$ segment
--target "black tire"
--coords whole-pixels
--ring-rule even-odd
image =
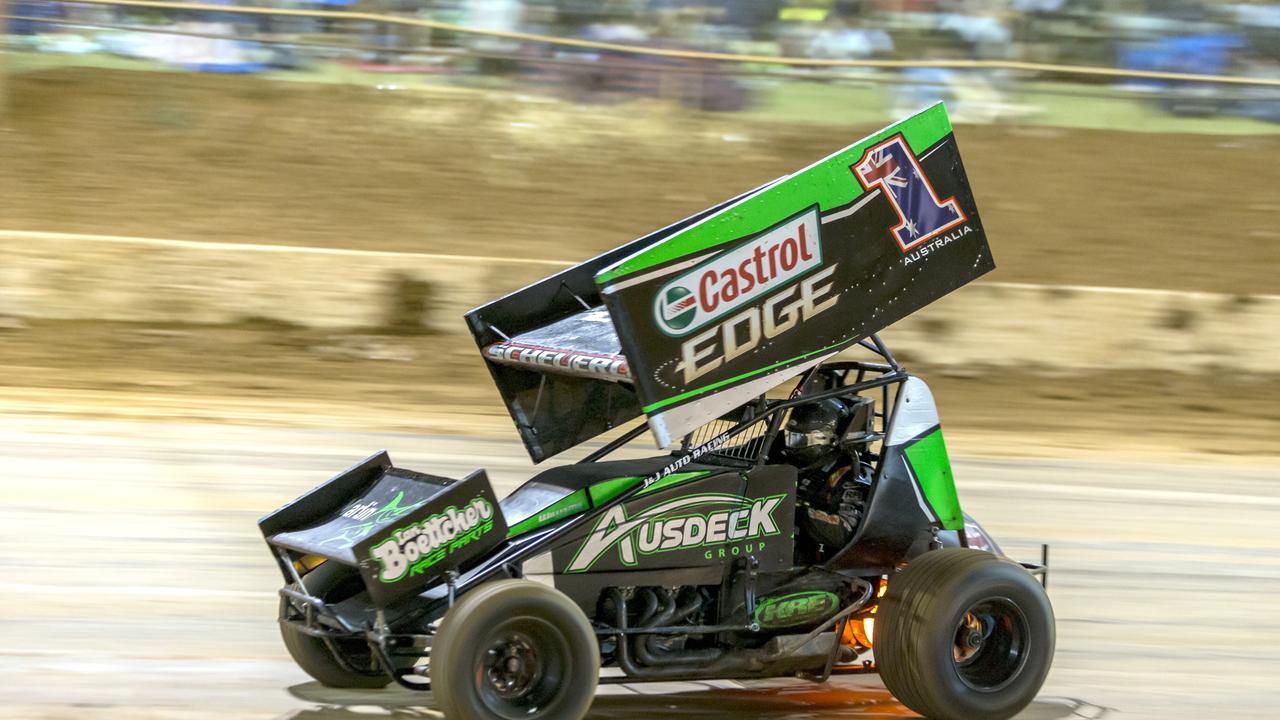
[[[1042,586],[1021,566],[983,551],[961,548],[949,548],[923,553],[892,578],[877,611],[874,652],[879,672],[888,690],[904,705],[931,720],[1004,720],[1017,714],[1033,700],[1047,676],[1054,655],[1055,623],[1052,608]]]
[[[378,663],[366,643],[361,640],[340,640],[333,642],[351,668],[346,667],[335,657],[328,644],[323,639],[304,634],[294,627],[281,623],[280,628],[285,647],[298,666],[314,679],[329,687],[351,689],[375,689],[384,687],[392,681]],[[309,593],[326,601],[338,601],[357,594],[363,587],[356,570],[327,561],[303,577],[303,581]],[[281,597],[282,618],[287,610],[288,601]]]
[[[598,641],[584,613],[565,595],[548,586],[525,580],[504,580],[487,583],[463,596],[444,616],[430,652],[430,677],[436,704],[448,720],[578,720],[586,714],[594,697],[600,665]]]

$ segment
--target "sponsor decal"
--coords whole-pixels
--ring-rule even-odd
[[[675,371],[680,374],[680,383],[686,387],[691,386],[694,380],[754,350],[764,341],[776,338],[835,306],[839,299],[830,280],[839,264],[833,264],[818,272],[719,323],[682,343],[680,360],[675,366]]]
[[[538,524],[545,524],[571,514],[574,514],[587,508],[585,501],[584,502],[568,505],[539,513],[536,517]]]
[[[380,568],[378,579],[384,583],[394,583],[407,576],[418,575],[447,558],[452,553],[479,539],[494,528],[494,507],[482,497],[476,497],[461,508],[450,506],[441,512],[392,532],[390,538],[370,548],[370,557],[378,561]]]
[[[939,236],[922,245],[917,247],[904,256],[904,264],[912,264],[921,260],[949,243],[973,232],[972,227],[966,224]]]
[[[838,609],[841,600],[835,594],[823,591],[807,591],[780,596],[765,598],[757,604],[754,615],[754,620],[760,627],[768,629],[789,627],[798,625],[815,623],[828,617]]]
[[[694,295],[692,291],[684,286],[665,287],[663,296],[660,300],[659,313],[659,322],[661,326],[672,332],[684,331],[690,325],[698,314],[698,296]]]
[[[727,431],[715,437],[703,444],[694,448],[690,451],[662,469],[645,478],[643,486],[647,488],[663,478],[677,472],[703,455],[714,450],[728,440],[730,436]]]
[[[554,368],[579,374],[594,375],[605,377],[629,377],[629,370],[626,360],[621,357],[562,351],[517,343],[500,342],[486,347],[486,353],[491,359],[501,362]]]
[[[377,502],[372,501],[367,503],[360,503],[354,504],[345,510],[340,517],[360,520],[365,520],[377,511],[379,507]]]
[[[941,201],[901,132],[867,149],[860,160],[851,169],[861,185],[868,190],[880,188],[898,215],[899,222],[889,230],[904,253],[949,229],[965,222],[967,218],[954,197]]]
[[[717,551],[725,558],[725,551],[734,556],[744,552],[761,552],[764,546],[763,538],[779,534],[779,525],[773,515],[787,495],[783,494],[755,499],[734,495],[716,493],[684,496],[650,507],[629,518],[624,504],[616,505],[605,512],[568,565],[566,572],[585,572],[614,547],[622,563],[629,566],[638,564],[639,556],[708,547],[703,558],[711,559]]]
[[[804,276],[822,266],[818,208],[814,206],[722,253],[665,284],[655,296],[653,311],[658,327],[671,337],[687,335],[751,303],[757,299],[794,283]]]
[[[341,513],[340,517],[361,521],[344,528],[336,535],[320,542],[321,545],[336,543],[344,545],[352,545],[369,535],[375,528],[394,521],[420,507],[425,501],[405,506],[400,505],[405,493],[401,492],[390,503],[380,508],[376,500],[365,503],[356,503],[347,508]]]

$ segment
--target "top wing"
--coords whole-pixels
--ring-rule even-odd
[[[779,384],[991,270],[994,265],[945,108],[940,103],[855,143],[803,170],[739,198],[601,268],[593,277],[611,318],[641,407],[660,446],[665,447],[695,428]]]

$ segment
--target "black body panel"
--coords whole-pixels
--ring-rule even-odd
[[[567,583],[578,573],[620,572],[724,565],[754,555],[764,570],[789,568],[793,553],[795,469],[789,466],[762,466],[751,472],[748,480],[736,470],[717,467],[712,475],[640,493],[621,505],[608,508],[595,522],[560,541],[552,555],[555,572],[564,575]],[[700,466],[690,465],[681,471],[701,471]]]
[[[328,481],[260,519],[259,527],[265,538],[280,535],[290,528],[303,528],[312,527],[333,516],[335,508],[349,506],[351,499],[364,495],[375,481],[381,478],[392,465],[387,451],[381,451],[350,468],[338,474]],[[312,541],[299,535],[290,540],[287,535],[278,539],[277,544],[302,552],[313,553]],[[355,521],[340,523],[345,526],[359,524]],[[354,556],[345,561],[351,565],[355,564]]]

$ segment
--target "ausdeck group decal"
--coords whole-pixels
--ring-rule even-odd
[[[439,513],[393,531],[390,537],[370,549],[370,556],[380,564],[379,580],[384,583],[394,583],[405,577],[419,574],[442,561],[454,552],[479,539],[493,529],[494,507],[482,497],[476,497],[460,509],[452,506]]]
[[[786,496],[777,495],[755,499],[718,493],[684,496],[653,506],[629,518],[624,504],[616,505],[605,512],[568,565],[567,572],[583,572],[589,570],[607,552],[616,547],[623,565],[636,565],[640,556],[708,546],[704,559],[710,560],[725,552],[735,555],[745,552],[760,553],[764,546],[760,539],[779,534],[779,526],[774,514]],[[751,548],[744,550],[738,543],[757,541]]]

